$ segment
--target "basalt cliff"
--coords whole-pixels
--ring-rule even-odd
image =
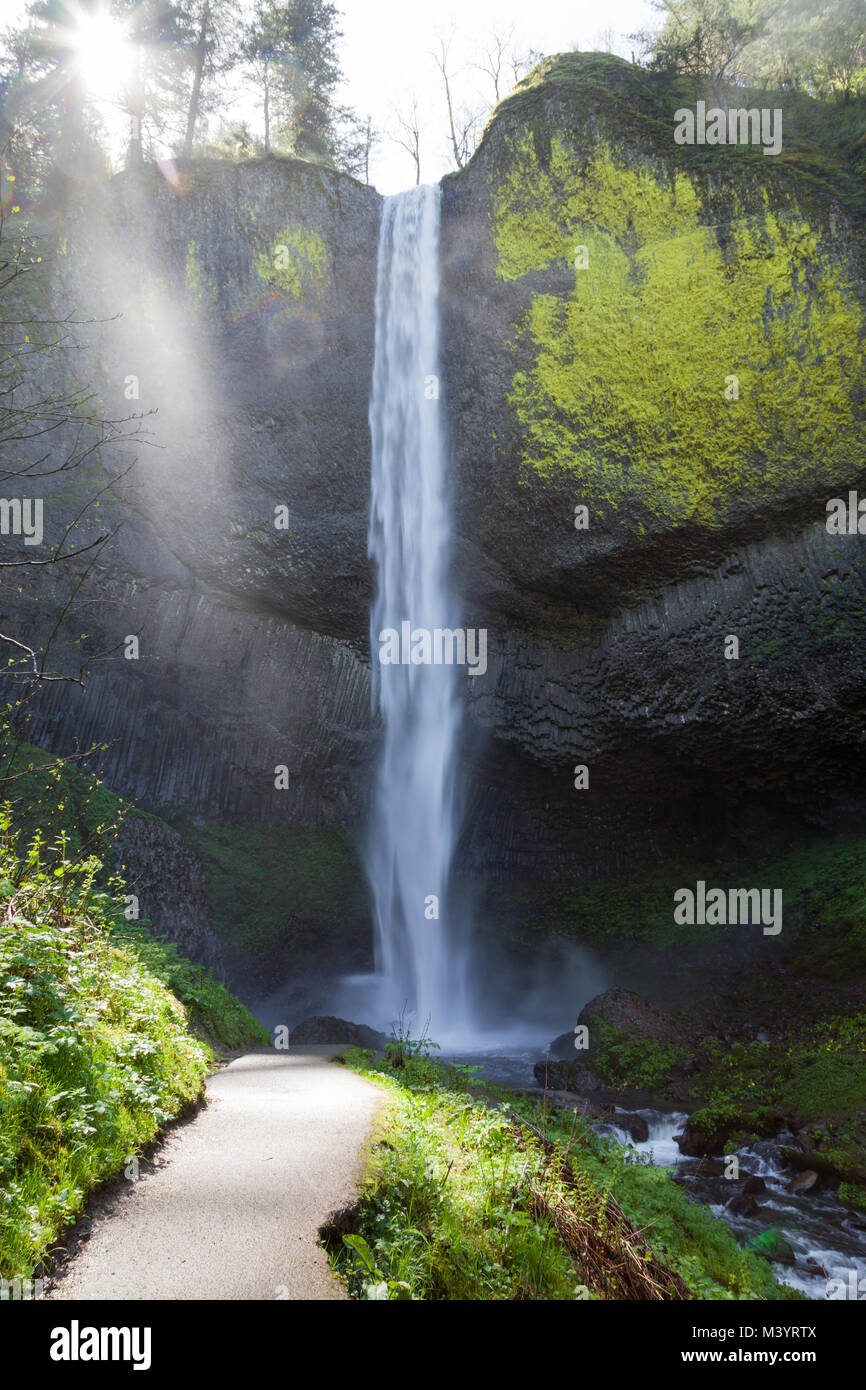
[[[683,865],[764,856],[862,825],[866,591],[862,539],[827,532],[826,502],[866,486],[864,149],[818,119],[815,102],[790,99],[782,149],[677,146],[673,112],[699,96],[607,55],[570,55],[548,60],[498,108],[470,165],[442,181],[442,391],[450,433],[457,560],[467,626],[488,630],[488,672],[466,680],[466,821],[459,862],[481,917],[502,933],[593,928],[577,903],[592,883],[667,872],[675,887]],[[379,732],[370,714],[369,430],[379,194],[346,176],[287,158],[246,163],[194,162],[124,173],[93,190],[68,213],[54,273],[55,300],[81,322],[73,370],[94,387],[103,416],[141,415],[139,437],[100,452],[84,474],[59,478],[45,503],[50,538],[93,484],[123,473],[101,504],[103,518],[122,525],[94,577],[101,603],[88,614],[87,642],[116,654],[98,663],[82,689],[51,684],[35,701],[30,736],[52,750],[104,742],[107,783],[173,824],[205,863],[210,901],[228,945],[253,947],[263,980],[300,955],[325,960],[336,944],[361,965],[369,950],[368,903],[358,856]],[[48,579],[19,595],[4,587],[4,611],[35,637],[48,612]],[[130,634],[140,639],[137,659],[123,653]]]

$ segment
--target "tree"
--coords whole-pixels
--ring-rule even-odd
[[[236,0],[178,0],[179,24],[184,62],[179,88],[184,105],[185,123],[182,150],[185,157],[191,157],[202,116],[220,109],[223,95],[220,80],[237,66],[241,58],[237,36],[241,23]]]
[[[819,6],[816,13],[813,4],[806,4],[802,1],[794,7],[800,16],[801,67],[817,94],[822,96],[837,95],[846,103],[856,94],[866,91],[866,8],[861,0],[832,0]]]
[[[0,294],[3,304],[0,339],[0,489],[4,493],[0,551],[0,577],[17,582],[27,576],[31,586],[53,577],[56,589],[44,605],[45,633],[39,646],[4,619],[0,648],[6,652],[5,677],[16,681],[21,693],[9,713],[18,718],[37,687],[49,681],[71,681],[81,684],[93,663],[112,653],[90,649],[82,639],[74,639],[59,670],[51,660],[63,627],[72,615],[95,566],[119,529],[100,521],[100,504],[121,475],[116,474],[87,483],[86,477],[77,478],[77,498],[60,524],[45,528],[43,483],[76,470],[82,475],[105,446],[130,442],[140,434],[139,417],[101,419],[94,409],[93,393],[77,385],[67,366],[75,347],[68,329],[78,320],[52,317],[46,280],[51,241],[47,235],[30,230],[18,204],[0,203]],[[5,187],[18,182],[8,163],[8,147],[0,153],[0,178]]]
[[[371,154],[382,138],[370,115],[361,118],[349,108],[339,108],[334,143],[334,163],[336,167],[349,173],[369,184],[370,162]]]
[[[651,67],[688,75],[700,81],[707,81],[717,93],[723,85],[744,77],[744,56],[749,48],[767,33],[774,15],[781,9],[781,0],[654,0],[655,7],[666,16],[659,34],[633,36],[641,39],[651,58]]]
[[[332,164],[338,147],[337,114],[333,95],[341,76],[335,48],[341,32],[336,28],[337,10],[326,0],[261,0],[242,38],[241,53],[251,70],[254,84],[262,94],[265,152],[269,154],[275,145],[299,157]]]
[[[506,82],[512,87],[541,60],[542,54],[532,49],[522,51],[516,48],[513,25],[503,34],[496,30],[471,66],[486,75],[492,83],[494,103],[498,104],[506,92]]]
[[[866,6],[862,0],[658,0],[657,7],[667,15],[660,33],[640,36],[653,67],[684,73],[701,80],[709,80],[716,90],[732,81],[803,89],[820,97],[839,96],[844,102],[866,89]]]
[[[462,69],[451,69],[450,50],[454,32],[447,37],[437,36],[437,50],[431,54],[442,79],[448,123],[449,137],[453,159],[458,169],[463,168],[476,147],[480,120],[479,109],[470,109],[465,106],[458,106],[453,89],[454,78]]]
[[[420,125],[417,96],[413,91],[401,109],[391,104],[395,124],[388,137],[393,142],[405,150],[413,160],[415,171],[415,184],[419,186],[421,173],[420,158]]]

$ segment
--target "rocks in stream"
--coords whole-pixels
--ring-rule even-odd
[[[792,1193],[804,1194],[812,1190],[820,1181],[818,1173],[811,1169],[805,1169],[795,1178],[790,1182],[789,1187]]]
[[[682,1154],[691,1157],[700,1157],[711,1154],[722,1154],[729,1139],[736,1135],[759,1134],[764,1137],[776,1137],[787,1125],[787,1116],[781,1111],[766,1106],[723,1117],[713,1117],[708,1111],[697,1111],[688,1118],[681,1132],[674,1137]]]
[[[742,1192],[745,1194],[765,1193],[767,1187],[765,1179],[759,1175],[750,1175],[742,1175],[744,1179],[742,1186]]]
[[[623,1042],[637,1042],[663,1046],[682,1045],[686,1039],[685,1031],[676,1020],[633,991],[616,986],[593,997],[580,1012],[577,1023],[588,1030],[588,1049],[581,1049],[575,1056],[575,1033],[563,1033],[554,1039],[545,1058],[534,1066],[537,1083],[546,1089],[564,1090],[595,1098],[607,1104],[622,1103],[626,1110],[659,1103],[661,1097],[652,1091],[625,1086],[612,1086],[595,1067],[599,1060],[599,1035],[604,1032],[609,1042],[611,1036]],[[666,1083],[672,1097],[686,1100],[686,1093],[678,1094],[684,1078],[672,1075]],[[649,1135],[633,1134],[639,1143]],[[641,1118],[640,1129],[646,1124]]]
[[[636,1112],[616,1111],[612,1116],[610,1122],[627,1133],[632,1141],[636,1143],[641,1143],[649,1141],[649,1125],[646,1117]]]
[[[806,1125],[796,1131],[793,1137],[794,1142],[783,1149],[783,1158],[788,1165],[802,1173],[813,1171],[820,1178],[835,1183],[842,1179],[860,1185],[866,1185],[866,1165],[851,1158],[841,1166],[839,1159],[839,1150],[834,1151],[828,1141],[826,1121],[818,1121]],[[825,1145],[831,1149],[832,1157],[822,1151]]]
[[[386,1035],[375,1030],[366,1025],[358,1024],[331,1016],[314,1016],[296,1025],[289,1034],[289,1045],[349,1045],[370,1049],[379,1050],[385,1046],[388,1040]]]
[[[796,1257],[793,1247],[781,1231],[775,1228],[771,1228],[762,1232],[750,1241],[746,1248],[772,1262],[793,1265],[796,1261]]]
[[[730,1198],[726,1205],[726,1210],[733,1215],[746,1216],[754,1216],[758,1210],[758,1204],[751,1194],[742,1191]]]

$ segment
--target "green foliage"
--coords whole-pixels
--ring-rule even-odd
[[[340,75],[336,49],[338,15],[335,6],[324,0],[257,0],[255,11],[245,30],[241,46],[244,59],[250,64],[267,112],[265,120],[265,150],[276,148],[316,162],[331,163],[336,145],[335,123],[337,114],[332,98]]]
[[[369,1299],[446,1299],[450,1300],[571,1299],[579,1282],[573,1264],[552,1227],[532,1214],[530,1197],[520,1180],[527,1170],[541,1173],[541,1157],[519,1149],[506,1113],[491,1112],[448,1083],[446,1071],[417,1053],[408,1056],[395,1074],[388,1059],[373,1067],[365,1053],[353,1050],[348,1059],[386,1087],[390,1098],[387,1137],[375,1150],[374,1171],[364,1197],[361,1237],[347,1238],[333,1257],[354,1296]]]
[[[0,817],[0,1027],[3,1043],[0,1056],[0,1264],[4,1277],[29,1276],[64,1224],[80,1210],[88,1190],[117,1171],[155,1137],[164,1124],[199,1096],[211,1052],[191,1035],[182,1003],[144,966],[135,951],[116,946],[112,930],[113,902],[93,886],[100,862],[92,857],[71,861],[62,839],[50,856],[37,836],[19,857],[7,810]]]
[[[526,1180],[549,1181],[557,1163],[546,1164],[539,1147],[519,1145],[511,1117],[520,1115],[544,1129],[577,1176],[579,1190],[559,1190],[584,1220],[601,1223],[607,1194],[611,1193],[654,1250],[676,1271],[699,1299],[797,1297],[776,1282],[763,1260],[740,1248],[728,1227],[686,1196],[663,1170],[636,1161],[633,1153],[597,1137],[574,1115],[555,1111],[542,1116],[530,1100],[510,1094],[418,1053],[405,1056],[401,1068],[356,1048],[345,1055],[348,1063],[385,1088],[390,1099],[380,1141],[374,1148],[360,1206],[358,1231],[330,1253],[355,1297],[370,1299],[454,1300],[569,1299],[583,1296],[581,1274],[553,1227],[534,1211]]]
[[[89,1190],[121,1169],[157,1136],[164,1124],[197,1099],[213,1052],[192,1027],[221,1049],[267,1042],[265,1031],[225,986],[179,955],[173,944],[151,937],[143,923],[125,922],[121,909],[124,884],[110,877],[104,863],[123,815],[140,815],[83,770],[7,739],[3,753],[4,790],[15,797],[15,819],[8,803],[0,810],[0,1250],[0,1275],[28,1277],[50,1248],[63,1226],[80,1211]]]
[[[861,1211],[866,1211],[866,1186],[843,1182],[839,1184],[838,1194],[839,1198],[845,1205]]]
[[[866,970],[866,836],[848,833],[800,843],[784,854],[720,860],[679,859],[628,880],[595,878],[581,883],[578,891],[569,885],[526,884],[508,889],[508,904],[498,898],[495,884],[488,888],[492,914],[505,913],[517,898],[525,924],[520,942],[528,947],[554,934],[605,950],[605,954],[633,952],[635,943],[646,943],[660,949],[683,946],[683,928],[673,921],[673,895],[676,889],[700,879],[726,890],[752,881],[783,885],[785,926],[780,943],[788,958],[820,978],[835,980],[857,977]],[[710,944],[741,927],[689,926],[689,946]]]
[[[713,1041],[704,1042],[700,1050],[700,1071],[693,1084],[693,1094],[702,1103],[691,1119],[710,1138],[733,1150],[742,1141],[771,1131],[780,1115],[790,1116],[801,1126],[808,1126],[813,1149],[844,1178],[859,1183],[866,1170],[866,1012],[832,1018],[791,1031],[783,1040],[767,1044],[735,1042],[725,1046]]]
[[[183,1003],[192,1026],[217,1048],[231,1049],[268,1044],[270,1036],[250,1012],[223,983],[179,953],[174,943],[151,935],[145,922],[127,922],[122,920],[113,930],[113,940],[133,951],[144,967]]]
[[[590,1061],[592,1068],[612,1087],[629,1087],[650,1091],[664,1088],[675,1071],[691,1059],[689,1048],[642,1038],[628,1038],[604,1019],[594,1018],[591,1025],[592,1047]]]

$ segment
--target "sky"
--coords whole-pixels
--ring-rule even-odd
[[[608,49],[627,57],[634,46],[626,36],[639,30],[659,27],[659,14],[646,0],[528,0],[512,4],[498,0],[466,0],[458,6],[448,7],[416,0],[343,0],[341,60],[346,80],[343,100],[363,114],[370,113],[382,129],[394,126],[392,103],[404,107],[413,90],[417,96],[422,125],[421,181],[434,182],[455,165],[448,157],[447,118],[441,80],[429,52],[436,47],[437,36],[454,32],[452,50],[459,92],[468,102],[493,102],[490,81],[469,66],[495,32],[504,34],[513,26],[516,49],[533,48],[547,55],[576,48],[583,50]],[[397,192],[414,182],[414,167],[409,156],[391,141],[384,140],[371,159],[371,180],[382,193]]]
[[[370,181],[383,193],[399,192],[416,181],[413,160],[391,137],[397,125],[394,109],[406,111],[416,96],[421,128],[421,182],[434,182],[455,166],[449,151],[447,116],[442,82],[431,55],[441,37],[449,40],[449,60],[456,105],[487,114],[494,101],[491,80],[473,67],[494,35],[513,34],[510,46],[517,54],[533,49],[545,55],[575,49],[613,51],[627,58],[635,47],[628,35],[660,26],[660,17],[650,0],[498,0],[464,0],[459,6],[416,0],[337,0],[343,34],[338,47],[345,81],[337,95],[339,102],[372,119],[381,136],[371,156]],[[128,142],[128,117],[107,106],[99,108],[117,160]],[[254,132],[261,134],[260,106],[247,91],[237,90],[229,118],[247,121]],[[0,0],[3,27],[21,21],[28,0]],[[106,51],[89,64],[94,80],[100,69],[117,70],[117,55]],[[254,0],[242,0],[249,9]]]

